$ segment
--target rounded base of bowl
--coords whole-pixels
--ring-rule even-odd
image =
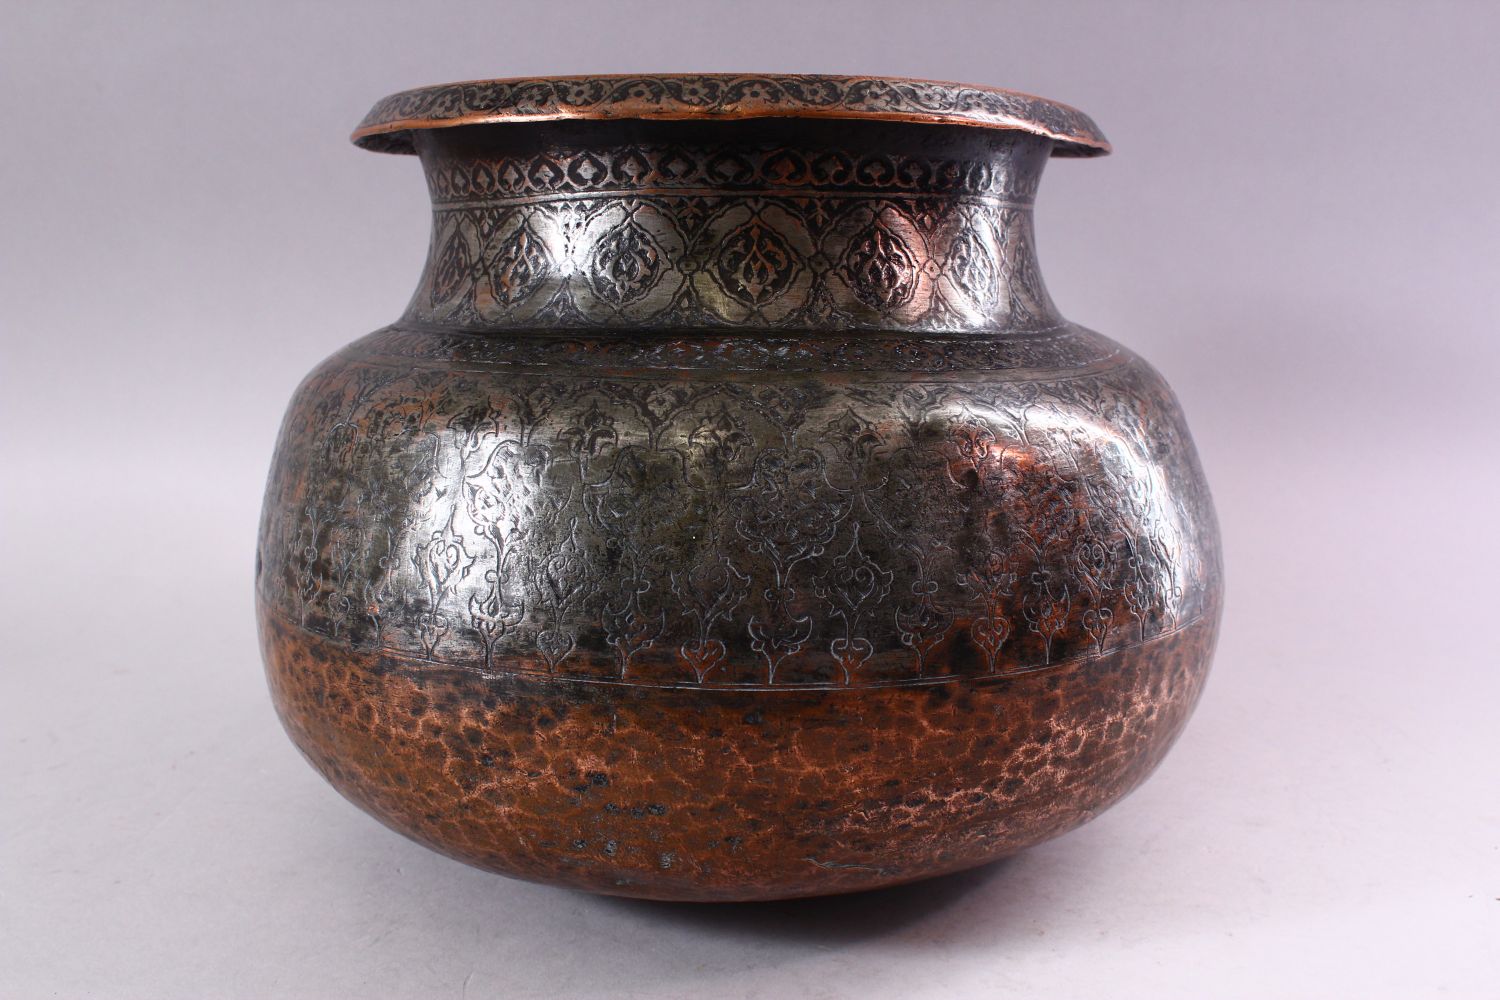
[[[306,757],[340,792],[390,827],[446,855],[504,875],[614,895],[681,902],[770,900],[861,891],[972,868],[1058,835],[1092,818],[1148,777],[1181,730],[1201,689],[1218,623],[1207,616],[1137,644],[1013,674],[941,676],[886,686],[743,688],[609,682],[460,668],[350,647],[304,629],[261,607],[261,635],[273,697],[286,729]]]

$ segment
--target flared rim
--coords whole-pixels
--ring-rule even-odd
[[[480,80],[423,87],[397,93],[378,101],[353,133],[350,139],[361,148],[390,153],[414,153],[412,131],[470,125],[543,121],[636,119],[725,121],[771,117],[857,119],[957,125],[1023,131],[1054,140],[1053,155],[1092,156],[1109,153],[1110,145],[1090,117],[1069,105],[1023,93],[986,86],[908,78],[803,74],[707,74],[601,75]]]

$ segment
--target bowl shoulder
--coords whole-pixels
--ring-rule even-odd
[[[258,586],[263,606],[287,622],[356,647],[485,672],[504,670],[633,683],[846,686],[1025,671],[1120,649],[1217,614],[1219,555],[1212,505],[1179,405],[1151,366],[1099,335],[1071,326],[1048,336],[843,338],[473,337],[388,328],[329,358],[297,390],[283,427],[263,509]]]

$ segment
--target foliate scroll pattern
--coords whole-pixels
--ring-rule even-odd
[[[1122,351],[1109,340],[1072,325],[1032,336],[966,334],[951,336],[886,335],[872,332],[854,338],[838,335],[777,336],[765,333],[680,336],[589,337],[581,334],[508,332],[502,336],[414,329],[397,324],[371,334],[360,343],[370,356],[394,364],[417,360],[477,369],[537,368],[606,373],[685,371],[808,373],[858,373],[867,378],[902,380],[915,373],[961,378],[975,373],[1024,375],[1028,371],[1084,370],[1114,363]]]
[[[406,319],[431,326],[493,330],[633,328],[1015,332],[1043,330],[1060,322],[1034,265],[1031,208],[1041,163],[1032,140],[1004,139],[944,155],[914,151],[811,149],[752,143],[731,147],[679,143],[424,155],[434,206],[434,227],[429,262]]]
[[[464,669],[542,674],[632,684],[776,687],[924,683],[1029,670],[1134,644],[1200,615],[1215,553],[1195,525],[1212,524],[1175,406],[1159,383],[1133,366],[1049,383],[853,382],[616,379],[517,374],[500,383],[482,375],[353,363],[314,376],[295,403],[303,417],[287,425],[267,502],[258,586],[269,607],[308,630],[353,646]]]

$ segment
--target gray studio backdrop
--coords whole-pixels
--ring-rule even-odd
[[[196,997],[1069,996],[1491,996],[1500,975],[1500,665],[1496,661],[1497,316],[1500,8],[1492,3],[608,3],[11,3],[0,10],[0,336],[0,624],[0,996]],[[405,86],[484,76],[669,69],[866,72],[995,83],[1076,103],[1115,141],[1114,157],[1051,164],[1037,214],[1046,278],[1064,313],[1144,352],[1175,384],[1194,427],[1226,531],[1229,605],[1215,674],[1194,723],[1153,782],[1091,826],[989,870],[867,898],[771,907],[677,907],[597,899],[495,878],[438,857],[389,833],[337,797],[281,736],[264,690],[252,626],[250,579],[257,508],[280,410],[300,376],[322,356],[400,313],[426,250],[427,200],[415,161],[358,152],[344,138],[372,101]]]

